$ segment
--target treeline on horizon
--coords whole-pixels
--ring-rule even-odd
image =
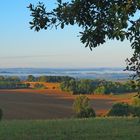
[[[0,76],[0,89],[17,89],[26,88],[30,88],[30,84],[28,83],[24,83],[22,78],[21,78],[17,76],[8,76],[10,77],[4,76]],[[67,76],[42,76],[36,77],[32,75],[30,75],[24,80],[27,82],[49,82],[56,83],[60,83],[64,81],[68,81],[74,79],[74,78]],[[43,87],[45,86],[38,83],[37,85],[38,85],[37,87],[43,86]]]
[[[8,77],[0,76],[0,89],[18,89],[29,88],[30,86],[30,84],[26,83],[22,83],[20,78],[16,76],[12,76]]]
[[[110,94],[123,93],[127,93],[134,92],[137,90],[132,87],[132,83],[130,81],[122,82],[109,81],[105,80],[97,79],[92,80],[88,79],[76,79],[72,77],[68,76],[40,76],[36,77],[32,75],[29,75],[26,79],[25,78],[26,82],[45,82],[60,83],[60,88],[62,91],[66,91],[71,93],[72,94]],[[16,76],[7,77],[1,76],[0,77],[0,89],[7,89],[26,88],[30,88],[30,84],[29,83],[24,83],[22,79]]]
[[[71,93],[72,94],[109,94],[124,93],[128,93],[137,91],[137,90],[133,88],[131,81],[121,82],[110,81],[98,79],[91,80],[89,79],[76,79],[72,77],[66,76],[42,76],[36,77],[32,75],[29,75],[27,79],[28,82],[51,82],[56,83],[54,82],[62,83],[60,84],[60,88],[62,91],[66,91]]]
[[[30,75],[27,77],[27,81],[30,82],[49,82],[56,83],[60,83],[64,81],[68,81],[76,79],[75,78],[68,76],[40,76],[36,77],[32,75]]]
[[[133,88],[132,85],[131,81],[121,82],[108,81],[104,80],[94,79],[96,80],[83,79],[79,80],[73,79],[71,80],[62,82],[60,86],[61,90],[69,92],[72,94],[110,94],[123,93],[127,93],[134,92],[137,90]]]

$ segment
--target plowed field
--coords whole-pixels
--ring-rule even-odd
[[[25,89],[21,90],[0,90],[0,108],[2,108],[4,114],[3,119],[22,119],[26,120],[27,119],[49,119],[66,118],[70,118],[74,116],[74,115],[72,107],[73,102],[76,96],[70,95],[68,93],[60,91],[59,89],[49,89],[39,90],[29,89],[23,90]],[[98,115],[104,114],[106,111],[110,109],[113,103],[119,101],[123,100],[122,98],[118,98],[113,96],[100,96],[90,95],[89,98],[91,99],[91,103],[94,109]],[[126,100],[129,101],[129,99]]]

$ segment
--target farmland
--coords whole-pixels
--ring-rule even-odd
[[[17,89],[13,90],[0,90],[0,108],[2,108],[4,114],[3,119],[6,120],[21,119],[28,120],[45,119],[72,118],[74,117],[74,113],[72,107],[73,102],[76,96],[74,95],[70,95],[69,93],[61,91],[62,90],[56,89]],[[127,94],[123,96],[100,95],[91,95],[87,96],[91,99],[91,103],[93,107],[97,114],[98,115],[104,115],[111,107],[114,102],[118,102],[122,101],[129,102],[131,97],[134,95],[132,94]]]
[[[119,102],[124,102],[131,103],[131,98],[137,93],[111,94],[108,95],[104,94],[86,94],[90,100],[91,105],[95,111],[97,116],[96,118],[84,119],[76,119],[75,114],[73,110],[73,103],[77,95],[72,94],[66,91],[62,91],[59,87],[60,85],[59,83],[39,82],[37,83],[45,85],[45,88],[35,88],[36,82],[29,82],[30,88],[18,89],[0,89],[0,107],[3,111],[3,117],[0,123],[0,140],[47,140],[66,140],[64,139],[73,140],[79,140],[77,139],[86,140],[91,140],[95,139],[100,140],[136,140],[140,138],[139,129],[140,131],[139,119],[135,117],[104,117],[114,103]]]

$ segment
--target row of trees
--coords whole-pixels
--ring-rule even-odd
[[[29,88],[30,86],[30,84],[28,83],[24,83],[14,82],[0,81],[0,89],[16,89]]]
[[[129,82],[117,82],[102,80],[95,80],[83,79],[79,80],[72,77],[66,76],[42,76],[36,77],[32,75],[30,75],[27,77],[27,81],[30,82],[57,82],[61,83],[60,86],[60,87],[63,91],[67,91],[72,93],[73,94],[89,94],[93,93],[98,94],[102,94],[119,93],[132,92],[137,90],[138,89],[134,89],[132,86],[133,83]],[[31,85],[22,83],[20,78],[15,76],[8,77],[0,76],[0,89],[3,89],[8,88],[6,89],[15,88],[29,88],[29,86]]]
[[[0,89],[15,89],[19,88],[17,89],[22,88],[29,88],[30,86],[30,84],[26,83],[22,83],[20,78],[15,76],[8,77],[0,76]]]
[[[61,83],[60,88],[64,91],[71,92],[69,93],[76,94],[92,94],[90,93],[99,94],[104,94],[119,93],[123,93],[136,91],[137,90],[133,88],[131,82],[127,81],[129,82],[115,82],[103,80],[84,80],[86,79],[78,80],[73,79],[68,81],[68,80]]]
[[[68,81],[74,79],[74,78],[67,76],[42,76],[36,77],[32,75],[30,75],[27,77],[27,81],[30,82],[54,82],[52,83],[59,82]]]
[[[17,76],[11,76],[7,77],[3,76],[0,76],[0,81],[11,82],[20,82],[22,80]]]

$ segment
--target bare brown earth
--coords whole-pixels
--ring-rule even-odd
[[[40,90],[28,89],[17,89],[15,90],[0,90],[0,107],[3,111],[4,114],[3,119],[25,119],[23,120],[30,119],[49,119],[66,118],[70,118],[74,116],[73,110],[72,107],[73,102],[76,97],[76,96],[68,94],[70,93],[63,92],[58,89],[44,89]],[[126,102],[130,102],[130,98],[126,98],[126,97],[119,98],[114,96],[100,95],[89,95],[91,96],[87,96],[91,99],[91,103],[94,109],[98,115],[104,115],[111,107],[114,102],[119,102],[123,101]]]

